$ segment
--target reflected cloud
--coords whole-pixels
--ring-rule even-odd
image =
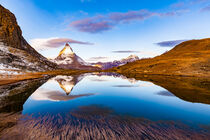
[[[120,78],[126,80],[127,80],[131,83],[133,84],[139,81],[134,78],[127,78],[127,77],[117,73],[107,72],[101,72],[99,73],[94,73],[91,75],[95,75],[99,76],[100,79],[103,79],[100,77],[104,76],[108,76],[111,77],[109,76],[116,78]]]
[[[169,96],[174,97],[174,96],[171,92],[167,91],[161,91],[155,94],[163,96]]]
[[[70,95],[74,87],[77,83],[83,79],[83,75],[80,76],[76,75],[71,76],[63,75],[59,75],[53,78],[48,81],[48,84],[52,84],[53,82],[57,82],[62,90],[62,91],[57,90],[59,89],[51,89],[43,87],[40,88],[33,93],[30,98],[34,100],[39,100],[58,101],[63,101],[72,100],[81,97],[87,96],[94,95],[93,93],[82,94],[76,95]],[[62,92],[63,91],[65,92]]]
[[[98,82],[102,82],[109,81],[107,79],[103,78],[91,77],[88,79],[91,81]]]
[[[47,89],[40,88],[42,89],[38,89],[31,97],[33,100],[37,100],[42,101],[40,100],[56,101],[63,101],[72,100],[80,97],[93,95],[95,94],[88,94],[72,95],[70,96],[66,95],[59,91],[50,91]]]
[[[111,87],[138,87],[138,85],[114,85]]]
[[[155,86],[153,83],[145,82],[140,84],[139,83],[139,87],[148,87]]]

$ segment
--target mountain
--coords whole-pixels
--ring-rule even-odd
[[[210,76],[210,38],[205,39],[197,40],[192,40],[184,42],[176,46],[171,50],[159,56],[152,58],[144,59],[129,63],[123,66],[120,66],[111,70],[112,71],[116,72],[129,76],[134,75],[132,76],[136,76],[139,74],[148,74],[169,75],[175,75],[196,76]]]
[[[139,60],[139,57],[135,55],[131,55],[126,58],[120,60],[116,60],[112,62],[103,62],[105,63],[102,62],[92,63],[92,65],[97,66],[104,70],[119,66],[124,65],[128,63],[133,62]]]
[[[91,70],[100,70],[100,68],[92,66],[84,61],[84,60],[74,53],[72,49],[68,43],[66,43],[65,47],[61,50],[59,54],[55,59],[51,59],[51,61],[59,65],[59,67],[63,68],[64,69],[74,69]]]
[[[21,71],[43,71],[56,69],[57,65],[51,62],[44,57],[40,54],[33,48],[29,45],[22,35],[22,32],[16,20],[16,19],[15,15],[11,13],[11,12],[0,5],[0,73],[8,73],[8,71],[18,70]]]

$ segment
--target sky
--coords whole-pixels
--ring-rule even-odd
[[[171,49],[176,45],[184,41],[193,39],[210,38],[210,0],[126,0],[44,0],[0,0],[0,4],[14,13],[21,28],[22,29],[24,38],[41,54],[48,58],[54,58],[58,55],[60,50],[64,47],[65,43],[69,42],[75,53],[88,62],[96,62],[101,61],[103,62],[117,60],[127,57],[132,54],[139,56],[140,58],[153,57]]]

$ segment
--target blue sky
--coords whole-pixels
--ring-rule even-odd
[[[151,0],[58,0],[0,0],[0,4],[14,13],[20,26],[23,31],[23,35],[30,44],[38,51],[45,56],[51,58],[56,57],[65,43],[69,41],[75,53],[87,61],[91,62],[98,61],[107,61],[124,58],[132,54],[138,55],[140,58],[145,57],[152,57],[160,54],[170,49],[176,44],[185,40],[194,39],[206,38],[210,37],[210,0],[161,0],[157,1]]]

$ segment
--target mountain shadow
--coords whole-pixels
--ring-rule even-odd
[[[1,113],[6,112],[14,112],[12,113],[18,112],[23,110],[23,105],[30,95],[34,92],[43,84],[49,79],[49,77],[45,77],[43,78],[35,79],[22,81],[15,83],[7,85],[4,85],[0,86],[0,103],[1,101],[0,107],[0,111]]]

